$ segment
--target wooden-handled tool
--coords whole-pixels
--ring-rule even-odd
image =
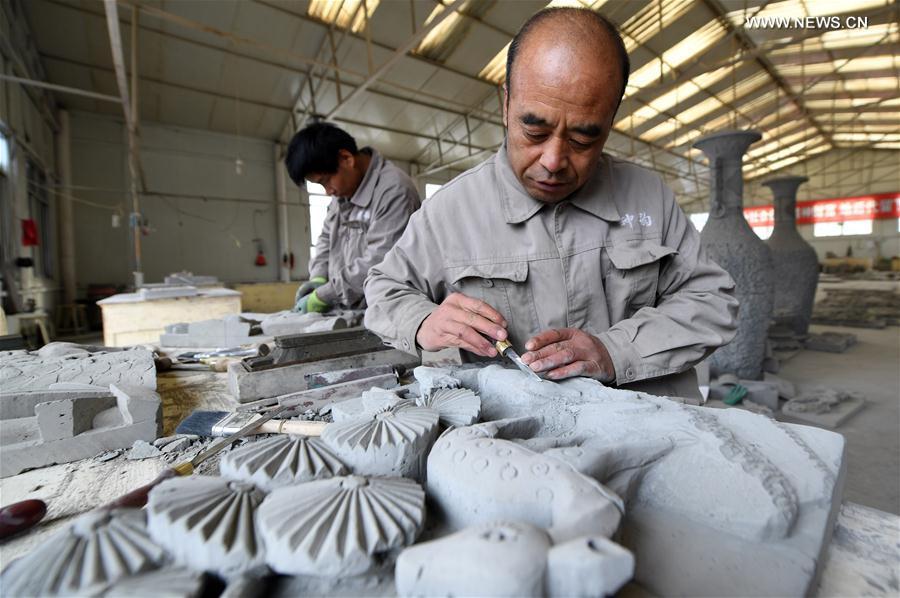
[[[192,417],[197,416],[191,426],[192,434],[203,430],[196,428],[206,422],[210,422],[205,436],[224,436],[199,453],[192,459],[165,469],[152,481],[98,508],[108,510],[119,508],[141,508],[146,504],[150,491],[165,480],[178,476],[191,475],[199,464],[221,451],[235,440],[244,436],[256,433],[284,433],[318,436],[327,424],[323,422],[286,420],[270,421],[294,406],[285,404],[264,415],[250,413],[230,414],[226,412],[195,412],[180,425],[178,431]],[[0,540],[28,529],[41,520],[46,512],[46,504],[39,500],[26,500],[0,509]],[[242,417],[228,417],[238,414]]]
[[[35,499],[30,499],[14,503],[0,509],[0,540],[4,539],[27,529],[37,524],[44,516],[47,510],[47,506],[43,501]]]
[[[252,414],[256,416],[245,425],[226,436],[216,441],[207,448],[201,451],[192,459],[178,464],[165,470],[149,483],[132,491],[105,505],[100,509],[111,509],[125,507],[139,508],[145,506],[150,491],[162,482],[173,477],[191,475],[199,464],[216,454],[232,443],[236,439],[255,433],[264,425],[290,408],[290,406],[282,406],[264,415]],[[295,422],[299,423],[312,423],[323,424],[323,422]],[[272,422],[277,428],[281,422]]]
[[[195,411],[176,427],[176,433],[183,434],[191,434],[203,437],[216,437],[231,436],[254,421],[259,420],[262,416],[256,413],[245,411],[235,412],[213,411]],[[328,423],[319,421],[279,420],[277,421],[265,421],[252,432],[258,434],[270,433],[312,436],[319,436]]]
[[[524,363],[508,341],[504,340],[494,342],[494,346],[501,355],[506,357],[512,361],[520,370],[528,375],[532,379],[539,382],[543,380],[540,377]]]

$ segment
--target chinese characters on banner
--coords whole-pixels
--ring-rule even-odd
[[[797,202],[796,211],[797,225],[854,220],[892,219],[900,218],[900,193],[881,194],[842,198]],[[747,222],[753,227],[774,226],[774,208],[770,205],[745,208],[744,213]]]

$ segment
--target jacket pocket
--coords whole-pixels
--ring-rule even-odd
[[[514,263],[484,264],[470,265],[448,268],[448,277],[452,285],[461,293],[482,300],[502,314],[507,321],[510,340],[515,346],[520,348],[528,338],[536,332],[537,318],[532,292],[528,278],[528,262],[516,262]]]
[[[606,248],[610,264],[605,276],[605,290],[611,313],[621,314],[621,318],[627,318],[643,307],[655,305],[662,259],[679,252],[675,249],[650,241],[641,241],[633,244],[611,246]],[[614,316],[612,322],[618,321]]]

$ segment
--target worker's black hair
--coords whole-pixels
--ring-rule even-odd
[[[299,186],[304,186],[306,177],[310,174],[332,174],[338,171],[339,150],[344,149],[354,155],[359,154],[355,139],[345,131],[330,123],[318,122],[305,127],[296,133],[289,144],[285,158],[285,165],[292,180]]]
[[[630,61],[623,40],[616,26],[604,16],[593,10],[585,8],[569,7],[554,7],[541,10],[534,14],[524,23],[511,42],[507,53],[506,78],[507,102],[511,91],[512,75],[515,61],[520,47],[532,29],[545,20],[555,16],[568,16],[576,18],[581,17],[593,20],[595,24],[600,26],[607,32],[619,55],[619,65],[622,77],[622,83],[620,93],[620,103],[625,91],[630,72]]]

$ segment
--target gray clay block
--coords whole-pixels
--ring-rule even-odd
[[[552,598],[565,598],[575,596],[587,598],[601,598],[614,595],[633,576],[635,564],[634,557],[628,550],[606,538],[597,536],[580,538],[552,547],[548,553],[546,582],[547,594]]]
[[[229,363],[228,374],[229,392],[240,402],[244,403],[260,399],[282,395],[307,389],[306,374],[379,365],[391,365],[406,366],[415,364],[417,359],[409,354],[393,349],[368,353],[360,355],[292,365],[281,366],[259,371],[248,371],[242,362]]]
[[[0,440],[3,446],[3,457],[0,461],[0,477],[7,477],[30,469],[58,463],[65,463],[91,457],[110,450],[130,447],[136,441],[152,441],[158,437],[162,424],[160,399],[158,394],[143,387],[121,387],[111,384],[108,396],[61,400],[35,405],[35,417],[5,420],[0,428]],[[35,428],[39,434],[32,433]]]
[[[544,595],[544,581],[548,550],[551,546],[550,539],[544,530],[528,523],[511,521],[502,521],[477,525],[439,539],[418,544],[404,550],[398,558],[395,570],[395,581],[398,595],[402,597],[433,596],[467,596],[516,597]]]
[[[266,498],[257,514],[257,524],[267,549],[267,563],[276,572],[289,575],[309,575],[339,577],[361,574],[369,570],[390,553],[413,543],[423,525],[425,514],[425,494],[415,482],[402,478],[369,478],[357,476],[347,476],[309,482],[277,489]]]
[[[36,352],[32,353],[23,351],[0,352],[0,387],[5,393],[30,390],[48,390],[52,384],[62,382],[72,382],[105,387],[111,384],[120,383],[156,390],[156,372],[152,352],[142,349],[135,349],[120,351],[102,351],[90,352],[66,347],[62,354],[55,351]]]
[[[749,380],[741,380],[740,384],[748,390],[744,400],[748,400],[767,407],[776,412],[779,408],[779,385],[773,382]]]
[[[523,373],[491,365],[480,370],[478,384],[484,419],[533,417],[541,424],[530,436],[558,438],[559,442],[576,445],[598,437],[611,448],[602,471],[614,473],[636,460],[647,465],[636,485],[622,528],[622,544],[636,555],[636,582],[657,595],[806,595],[814,590],[841,499],[845,467],[843,438],[839,434],[811,427],[786,424],[738,409],[723,410],[681,405],[660,397],[609,388],[593,380],[576,378],[558,383],[531,383]],[[669,442],[675,448],[654,461],[654,441]],[[435,480],[430,463],[442,446],[446,435],[437,441],[429,459],[428,486]],[[458,463],[455,467],[457,480],[466,468]],[[596,480],[606,484],[605,475]]]

